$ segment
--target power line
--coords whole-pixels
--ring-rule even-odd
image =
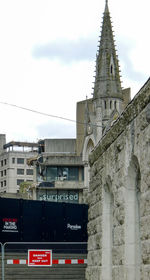
[[[32,109],[24,107],[14,104],[0,101],[0,104],[3,104],[4,105],[13,107],[27,111],[38,114],[50,117],[60,119],[67,121],[68,121],[80,124],[87,125],[85,124],[91,125],[97,127],[101,127],[101,126],[91,123],[82,122],[78,121],[63,117],[50,114],[42,112]]]

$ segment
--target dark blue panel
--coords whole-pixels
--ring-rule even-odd
[[[20,201],[16,199],[12,199],[0,198],[0,242],[10,241],[15,242],[20,241],[21,224],[20,223]]]
[[[41,242],[45,241],[46,242],[87,242],[87,234],[88,206],[82,204],[64,203],[60,203],[40,201],[34,201],[18,199],[12,199],[0,198],[0,242]]]

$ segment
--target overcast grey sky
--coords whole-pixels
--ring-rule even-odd
[[[75,120],[76,116],[76,102],[91,96],[94,78],[95,59],[100,30],[105,3],[105,0],[53,0],[0,0],[0,35],[1,39],[0,50],[0,102],[5,102],[14,104],[53,115],[69,118]],[[109,5],[119,58],[122,77],[122,87],[131,87],[132,93],[133,97],[150,76],[150,55],[149,20],[150,0],[145,0],[141,1],[131,0],[122,1],[118,0],[109,0]],[[44,116],[29,112],[13,107],[0,104],[1,133],[7,134],[7,141],[15,140],[26,141],[36,141],[42,138],[75,137],[75,123],[70,122]]]

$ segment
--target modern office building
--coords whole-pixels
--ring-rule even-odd
[[[6,144],[6,136],[2,134],[0,136],[0,190],[1,196],[10,196],[14,197],[15,193],[19,199],[20,187],[21,182],[28,182],[32,184],[29,186],[28,195],[24,196],[27,198],[37,200],[42,200],[58,202],[80,203],[84,202],[83,194],[84,190],[84,166],[81,154],[77,156],[77,143],[76,139],[46,139],[38,141],[38,143],[19,142],[13,141]]]
[[[58,202],[81,203],[83,202],[84,176],[84,168],[81,155],[78,157],[76,150],[76,139],[45,139],[38,142],[39,150],[38,157],[32,158],[28,162],[33,166],[36,171],[34,186],[33,194],[33,198],[39,200],[44,200]]]
[[[38,145],[35,143],[21,142],[17,142],[13,141],[9,143],[6,143],[6,137],[3,133],[0,136],[0,193],[15,193],[19,192],[20,184],[25,181],[32,182],[33,182],[34,178],[33,180],[34,174],[33,167],[28,166],[27,162],[28,158],[30,158],[36,155],[37,155],[37,149]]]

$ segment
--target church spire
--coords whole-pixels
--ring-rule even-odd
[[[102,26],[101,36],[99,49],[97,54],[96,63],[96,73],[94,89],[94,96],[93,94],[94,99],[105,98],[117,98],[122,99],[122,94],[120,78],[118,58],[116,54],[115,46],[112,28],[109,10],[108,5],[108,0],[106,0]]]
[[[108,9],[108,0],[106,0],[105,5],[105,12],[106,12],[110,11]]]

